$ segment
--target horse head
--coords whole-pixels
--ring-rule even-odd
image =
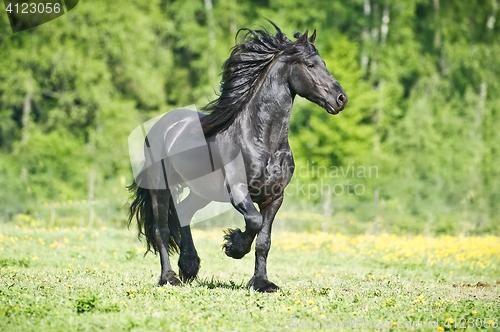
[[[291,91],[317,104],[325,109],[329,114],[337,114],[344,109],[348,101],[347,95],[339,83],[335,78],[328,70],[324,61],[320,56],[314,44],[316,37],[316,29],[309,38],[308,31],[301,35],[298,33],[294,34],[297,39],[294,43],[295,50],[293,53],[294,60],[291,65],[289,82]]]

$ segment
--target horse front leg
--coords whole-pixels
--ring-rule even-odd
[[[255,267],[254,274],[247,287],[253,287],[254,290],[262,292],[274,292],[278,290],[278,286],[268,280],[267,275],[267,259],[271,244],[271,236],[272,224],[277,213],[283,201],[283,195],[274,200],[268,205],[262,209],[263,224],[257,236],[255,251]]]
[[[230,187],[230,200],[235,209],[244,216],[245,224],[245,230],[243,233],[239,228],[233,229],[229,229],[225,232],[223,248],[227,256],[237,259],[240,259],[250,252],[252,243],[262,226],[262,215],[255,207],[252,200],[249,195],[245,184]]]

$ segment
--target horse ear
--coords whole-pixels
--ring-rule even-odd
[[[300,37],[297,41],[298,44],[302,44],[306,42],[308,38],[308,30],[306,30],[304,34],[301,36]]]
[[[316,37],[316,28],[313,33],[309,38],[309,43],[310,41],[313,45],[314,44]]]

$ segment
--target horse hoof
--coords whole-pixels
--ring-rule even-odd
[[[158,283],[159,286],[163,286],[167,284],[167,283],[173,286],[181,286],[182,284],[182,283],[178,278],[173,275],[166,277],[162,277]]]
[[[236,259],[240,259],[246,255],[250,251],[251,245],[249,247],[245,242],[244,233],[239,229],[228,229],[225,233],[224,238],[225,242],[222,246],[224,251],[227,256]]]
[[[179,268],[179,274],[180,280],[184,283],[189,283],[193,281],[196,277],[200,267],[200,259],[196,252],[192,255],[188,254],[183,254],[181,253],[178,264]]]
[[[182,270],[179,270],[179,278],[183,284],[188,284],[192,282],[195,278],[196,277],[189,276],[183,273]]]
[[[266,293],[271,293],[275,292],[279,290],[279,287],[275,284],[265,279],[258,279],[252,278],[248,284],[248,288],[253,287],[254,290],[259,292]]]
[[[197,275],[197,273],[193,274],[188,274],[184,273],[180,268],[179,273],[179,277],[183,284],[189,284],[196,279]]]

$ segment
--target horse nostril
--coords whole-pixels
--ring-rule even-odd
[[[337,101],[340,106],[344,105],[345,104],[347,99],[345,95],[343,94],[339,94],[337,98]]]

